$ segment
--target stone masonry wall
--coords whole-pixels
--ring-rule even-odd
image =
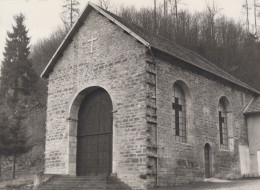
[[[141,188],[145,188],[146,184],[144,179],[140,178],[140,175],[146,172],[146,126],[145,111],[146,101],[145,96],[146,90],[145,75],[145,71],[146,48],[117,26],[113,24],[106,18],[92,10],[85,20],[83,25],[73,39],[57,63],[53,71],[49,76],[48,94],[46,147],[45,158],[46,156],[45,173],[60,174],[70,174],[75,175],[76,161],[76,130],[77,122],[65,120],[70,116],[69,109],[74,103],[75,97],[83,90],[89,87],[97,86],[105,89],[111,97],[113,105],[113,173],[116,173],[118,177],[135,189]],[[90,51],[91,44],[87,42],[93,37],[98,39],[93,44],[93,55]]]
[[[204,156],[204,147],[206,143],[210,143],[212,158],[211,175],[215,177],[224,178],[234,178],[240,176],[239,157],[238,146],[239,144],[248,146],[247,129],[245,123],[245,119],[242,112],[254,96],[245,90],[237,89],[230,86],[210,77],[204,76],[203,72],[199,74],[195,69],[185,66],[185,63],[171,58],[163,59],[157,57],[155,61],[157,66],[157,117],[158,139],[158,178],[159,180],[158,185],[163,186],[200,180],[205,177]],[[173,84],[178,80],[183,82],[187,85],[191,97],[187,97],[189,104],[186,118],[187,142],[183,143],[174,141],[173,121],[171,96]],[[228,126],[234,135],[229,135],[230,140],[229,150],[220,149],[218,107],[219,100],[223,95],[231,102],[232,116],[230,115],[232,121]]]

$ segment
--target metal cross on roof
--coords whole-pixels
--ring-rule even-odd
[[[92,34],[92,36],[90,40],[88,40],[88,43],[91,43],[91,53],[93,53],[93,44],[95,40],[96,42],[97,38],[94,38]]]

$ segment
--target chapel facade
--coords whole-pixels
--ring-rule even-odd
[[[230,179],[245,176],[258,176],[260,171],[260,149],[259,132],[260,108],[259,98],[260,92],[240,81],[197,54],[159,36],[152,34],[137,26],[95,5],[89,3],[56,52],[43,72],[42,77],[48,79],[48,93],[46,135],[45,174],[64,174],[82,176],[86,175],[107,174],[115,175],[134,189],[148,189],[154,186],[166,186],[200,180],[212,177]]]

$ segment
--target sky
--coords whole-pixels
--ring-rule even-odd
[[[25,15],[26,19],[25,24],[29,30],[28,34],[31,39],[31,45],[35,44],[38,40],[47,37],[60,26],[62,26],[62,22],[60,18],[60,14],[62,10],[62,4],[63,0],[0,0],[0,61],[4,60],[3,59],[3,55],[6,38],[7,31],[12,31],[12,26],[14,23],[13,16],[21,12]],[[242,5],[245,0],[215,0],[215,2],[220,9],[220,13],[232,18],[236,20],[241,20],[245,18],[245,16],[242,10]],[[121,5],[128,6],[133,6],[133,4],[136,8],[149,7],[153,7],[154,3],[154,0],[110,0],[112,7],[120,7]],[[190,10],[192,12],[200,11],[206,8],[205,7],[206,1],[210,2],[213,0],[182,0],[182,8]],[[89,0],[78,0],[80,3],[81,12]],[[162,3],[164,0],[157,0],[157,3]],[[93,0],[90,2],[97,3],[98,0]],[[253,0],[249,0],[249,4],[253,2]]]

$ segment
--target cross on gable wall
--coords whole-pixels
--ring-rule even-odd
[[[95,40],[96,42],[97,38],[94,38],[92,34],[92,36],[90,40],[88,40],[88,43],[91,43],[91,52],[90,52],[92,55],[93,51],[93,44]]]

